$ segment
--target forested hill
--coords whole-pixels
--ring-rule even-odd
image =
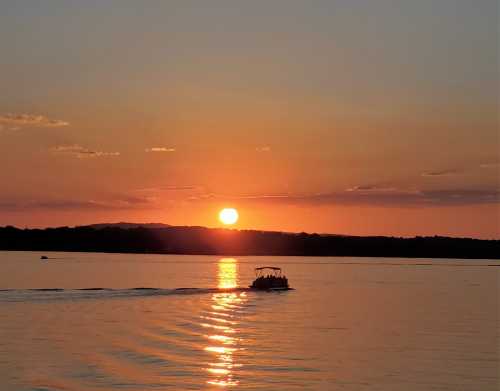
[[[463,238],[433,237],[398,238],[394,237],[368,237],[295,233],[244,230],[214,229],[199,227],[181,227],[173,226],[161,228],[138,227],[130,228],[112,227],[96,228],[91,226],[70,228],[22,229],[10,227],[0,227],[0,250],[72,251],[95,252],[196,254],[219,255],[256,255],[333,256],[407,257],[500,259],[500,240],[483,240]]]

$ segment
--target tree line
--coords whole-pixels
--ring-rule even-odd
[[[0,228],[0,250],[67,251],[135,253],[195,254],[206,255],[264,255],[313,256],[335,256],[435,258],[500,259],[500,240],[484,240],[465,238],[455,238],[435,236],[407,238],[375,236],[368,237],[245,230],[217,229],[201,227],[177,227],[153,228],[139,227],[131,228],[109,227],[98,228],[89,226],[36,229],[21,229],[8,226]]]

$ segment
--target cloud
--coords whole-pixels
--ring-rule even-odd
[[[488,169],[489,168],[496,168],[500,167],[500,162],[488,162],[480,164],[480,168]]]
[[[279,203],[295,205],[358,205],[391,207],[438,206],[455,206],[481,204],[495,204],[500,202],[500,191],[496,189],[470,189],[436,190],[432,191],[396,189],[389,188],[385,189],[379,188],[374,190],[372,186],[359,186],[345,191],[309,194],[254,195],[232,196],[208,193],[190,197],[191,201],[217,200],[229,202],[248,201],[271,203]]]
[[[145,152],[175,152],[176,150],[175,148],[159,147],[153,147],[149,148],[147,148],[146,147]]]
[[[294,197],[287,194],[275,194],[253,195],[243,195],[231,196],[223,195],[212,193],[202,193],[189,197],[189,200],[195,201],[212,199],[217,200],[233,201],[244,200],[251,200],[262,201],[272,199],[284,199]]]
[[[500,189],[453,189],[451,190],[438,190],[422,192],[422,202],[429,204],[442,204],[457,205],[480,204],[500,203]]]
[[[189,197],[192,202],[220,201],[241,203],[245,202],[257,202],[290,205],[322,206],[328,205],[396,207],[428,207],[500,204],[500,189],[456,189],[454,190],[416,191],[363,192],[342,191],[338,192],[309,194],[287,194],[237,195],[236,196],[207,193]],[[22,212],[38,210],[64,211],[79,210],[95,210],[99,211],[120,210],[133,210],[154,209],[161,206],[156,197],[126,195],[112,195],[106,198],[96,199],[52,199],[18,200],[0,199],[0,212]]]
[[[100,200],[90,199],[48,199],[26,200],[0,200],[0,211],[13,212],[36,210],[52,210],[56,211],[75,210],[119,210],[153,208],[155,200],[150,197],[140,197],[118,196]]]
[[[71,145],[62,145],[51,148],[51,151],[56,154],[61,154],[72,155],[78,158],[106,157],[120,156],[120,152],[107,152],[91,150],[88,149],[76,144]]]
[[[185,185],[177,186],[173,185],[171,186],[166,186],[154,187],[144,188],[132,190],[134,192],[150,193],[159,192],[181,191],[194,190],[204,190],[204,186],[190,185]]]
[[[375,185],[359,185],[351,188],[346,189],[346,191],[353,192],[390,192],[398,190],[392,187],[383,187]]]
[[[262,147],[257,147],[256,150],[258,152],[271,152],[271,147],[269,146],[260,146]]]
[[[53,152],[68,153],[75,153],[83,151],[85,151],[85,148],[76,144],[72,144],[74,145],[64,145],[56,146],[51,149]]]
[[[283,194],[266,194],[262,195],[253,195],[241,196],[238,198],[243,199],[278,199],[289,198],[290,196],[291,195]]]
[[[425,172],[421,174],[421,176],[428,177],[437,177],[450,176],[458,174],[458,171],[456,170],[443,170],[441,171],[435,171]]]
[[[8,113],[6,114],[0,115],[0,124],[7,126],[11,130],[15,130],[21,127],[60,127],[67,126],[70,124],[65,121],[57,119],[51,119],[47,117],[42,115],[26,114],[14,114]]]

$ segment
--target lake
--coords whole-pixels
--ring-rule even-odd
[[[498,389],[499,379],[498,337],[499,323],[498,261],[364,258],[278,257],[237,257],[80,253],[0,252],[0,387],[1,391],[118,390],[384,390],[449,390],[492,391]],[[281,266],[295,290],[273,293],[244,290],[253,280],[255,266]],[[40,261],[40,255],[47,255],[50,260]],[[175,288],[199,288],[179,291]]]

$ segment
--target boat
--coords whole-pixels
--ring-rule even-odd
[[[268,266],[255,268],[255,273],[256,277],[251,286],[249,286],[251,289],[269,291],[277,291],[290,290],[287,277],[283,274],[281,268]]]
[[[42,260],[48,260],[48,257],[44,255],[43,255],[39,258]]]

